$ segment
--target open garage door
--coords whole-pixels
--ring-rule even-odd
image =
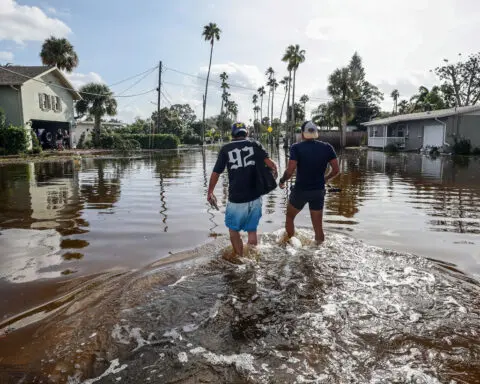
[[[432,125],[424,126],[423,148],[428,146],[433,147],[442,147],[444,143],[443,144],[444,134],[444,126],[440,124],[436,125]]]
[[[36,134],[43,149],[59,149],[70,148],[70,138],[71,134],[70,123],[66,122],[62,122],[41,120],[32,120],[32,129]]]

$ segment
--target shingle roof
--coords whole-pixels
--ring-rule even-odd
[[[422,120],[440,118],[447,117],[455,115],[480,111],[480,104],[478,105],[468,106],[455,108],[445,109],[423,112],[409,114],[399,115],[394,116],[382,119],[374,120],[367,122],[361,124],[367,126],[382,125],[386,125],[398,122],[409,121]]]
[[[0,85],[21,85],[29,79],[37,76],[51,69],[53,67],[45,66],[9,66],[5,67],[8,71],[1,69],[4,68],[0,65]],[[19,73],[17,74],[11,72],[13,72]]]

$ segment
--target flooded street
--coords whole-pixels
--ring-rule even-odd
[[[327,194],[325,211],[326,243],[319,248],[310,244],[311,232],[302,228],[289,245],[279,243],[288,193],[278,189],[264,199],[264,211],[259,230],[263,235],[259,249],[239,266],[218,259],[228,242],[222,218],[227,197],[227,178],[223,176],[216,190],[221,212],[211,210],[205,201],[208,179],[219,148],[172,151],[134,158],[83,159],[59,162],[0,165],[0,382],[48,382],[269,383],[480,383],[480,158],[430,158],[415,154],[386,155],[382,152],[347,150],[340,154],[341,175],[331,183],[342,191]],[[311,227],[307,209],[298,216],[297,225]],[[282,150],[271,155],[284,171],[285,154]]]

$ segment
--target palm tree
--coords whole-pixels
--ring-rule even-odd
[[[391,96],[394,102],[394,108],[393,110],[394,114],[397,114],[398,106],[398,99],[400,96],[399,91],[396,89],[394,89],[391,94]]]
[[[258,112],[260,111],[260,107],[257,105],[253,108],[256,116],[255,115],[255,120],[258,120]]]
[[[205,41],[209,41],[211,46],[209,64],[207,76],[206,80],[205,93],[203,97],[203,109],[202,122],[203,126],[202,133],[202,142],[204,141],[205,127],[205,116],[206,106],[208,87],[209,78],[213,53],[214,41],[220,39],[221,29],[214,23],[210,23],[204,27],[202,35],[204,37]]]
[[[66,38],[56,38],[52,36],[44,41],[40,55],[43,64],[50,66],[57,66],[58,69],[64,70],[70,73],[79,65],[79,59],[72,45]]]
[[[258,94],[254,94],[252,97],[252,102],[254,106],[254,121],[256,120],[255,109],[256,106],[258,102]]]
[[[272,78],[269,82],[269,86],[271,87],[272,98],[271,101],[271,115],[270,119],[271,125],[273,122],[273,115],[274,99],[274,95],[275,91],[279,84],[275,78],[273,76]]]
[[[238,110],[238,106],[236,102],[234,101],[228,101],[227,106],[227,111],[231,114],[235,121],[237,118]]]
[[[306,118],[306,104],[309,100],[309,99],[308,95],[305,94],[300,97],[300,103],[302,103],[304,108],[305,120]]]
[[[228,92],[226,90],[230,88],[228,83],[226,81],[228,78],[228,74],[225,72],[223,72],[220,76],[221,81],[222,95],[221,109],[220,114],[223,114],[223,110],[224,100],[223,95]]]
[[[300,49],[300,47],[297,43],[296,45],[290,45],[287,49],[281,60],[288,63],[288,67],[287,67],[289,71],[293,71],[293,77],[292,98],[292,106],[295,102],[295,95],[296,75],[299,65],[305,61],[305,50]],[[294,108],[292,108],[292,121],[296,120],[295,119],[294,114]]]
[[[95,147],[100,147],[100,136],[101,120],[104,115],[113,116],[117,114],[117,103],[112,93],[107,85],[98,83],[89,83],[82,87],[79,92],[83,98],[76,103],[76,109],[79,114],[82,115],[88,114],[94,117],[94,121],[93,142]]]
[[[409,113],[410,109],[410,105],[408,101],[406,100],[401,100],[398,104],[400,114],[404,114]]]
[[[270,108],[270,99],[272,91],[271,83],[271,79],[272,79],[275,73],[275,72],[272,67],[268,67],[265,73],[265,74],[268,78],[266,85],[269,87],[268,97],[267,110],[267,115],[269,114]]]
[[[284,98],[282,104],[280,116],[279,121],[280,119],[280,124],[282,118],[285,101],[287,96],[287,92],[289,88],[290,78],[289,76],[284,76],[282,80],[280,82],[284,87],[285,93]]]
[[[257,91],[260,97],[260,121],[264,120],[263,119],[263,97],[265,94],[265,89],[263,86],[259,88],[258,87]]]
[[[329,76],[329,84],[327,88],[329,94],[333,99],[333,105],[334,109],[338,114],[338,118],[341,122],[340,126],[341,140],[340,144],[342,148],[346,146],[346,130],[347,120],[352,117],[354,110],[354,105],[353,101],[357,93],[355,76],[352,76],[352,72],[348,66],[343,68],[338,68]]]

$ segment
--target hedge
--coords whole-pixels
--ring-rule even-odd
[[[157,134],[153,135],[139,134],[132,134],[130,135],[122,135],[123,138],[128,139],[132,139],[138,141],[142,149],[176,149],[180,143],[179,137],[169,134]]]
[[[22,127],[8,126],[10,127],[0,127],[0,155],[15,155],[26,151],[28,147],[28,140],[27,131]]]
[[[198,135],[192,134],[185,134],[182,138],[182,140],[181,140],[183,144],[193,145],[198,144],[202,145],[202,141],[201,139]]]
[[[127,138],[123,136],[115,134],[101,134],[100,139],[100,144],[101,148],[106,149],[113,149],[121,151],[131,151],[140,149],[140,145],[138,141],[130,138]]]

